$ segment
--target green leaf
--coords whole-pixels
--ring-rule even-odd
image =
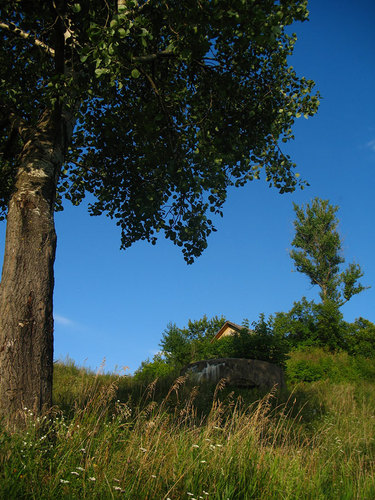
[[[96,68],[95,70],[95,74],[98,78],[99,77],[104,74],[108,73],[111,70],[104,68]]]
[[[79,13],[81,10],[81,5],[79,3],[75,3],[74,5],[73,3],[72,10],[75,13]]]
[[[140,74],[139,70],[135,68],[134,68],[131,73],[131,76],[136,79],[139,78]]]

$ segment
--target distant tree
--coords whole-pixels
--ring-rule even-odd
[[[306,204],[306,207],[294,204],[294,210],[297,217],[294,223],[296,234],[291,244],[298,250],[293,250],[289,253],[298,271],[303,273],[309,278],[312,285],[318,285],[320,289],[320,297],[324,303],[331,301],[340,307],[355,295],[366,289],[358,280],[363,276],[362,270],[358,264],[352,263],[340,273],[340,267],[346,261],[342,255],[342,244],[340,236],[337,230],[338,220],[336,216],[339,207],[330,204],[328,200],[322,200],[316,197],[311,204]]]
[[[273,320],[273,328],[279,335],[283,335],[288,341],[291,347],[301,344],[306,345],[314,345],[317,340],[317,336],[316,332],[317,328],[316,309],[316,305],[314,301],[308,301],[305,296],[299,301],[295,301],[290,311],[286,312],[279,312],[274,315]]]
[[[342,243],[337,227],[339,222],[336,216],[339,207],[330,204],[328,200],[316,198],[309,204],[299,206],[294,203],[294,210],[296,214],[295,227],[295,235],[291,245],[296,248],[289,252],[297,270],[305,274],[310,280],[311,284],[319,286],[321,302],[308,301],[305,297],[295,303],[289,312],[280,312],[275,315],[273,321],[273,329],[280,335],[284,335],[291,347],[312,346],[326,347],[331,350],[347,348],[347,325],[339,308],[354,296],[367,288],[357,281],[363,276],[362,270],[358,264],[352,263],[342,271],[342,266],[345,260],[342,254]]]
[[[193,321],[189,320],[187,327],[179,328],[174,324],[169,324],[163,334],[160,344],[161,349],[168,363],[175,365],[173,366],[181,367],[192,362],[210,357],[211,347],[211,341],[215,335],[220,329],[225,322],[225,318],[216,316],[210,319],[205,316],[202,319]]]
[[[346,324],[343,319],[343,316],[336,303],[330,300],[317,304],[313,301],[309,301],[304,297],[299,301],[295,302],[292,308],[289,312],[280,312],[275,314],[273,318],[272,326],[276,334],[285,338],[288,343],[290,348],[305,346],[314,346],[325,347],[331,350],[335,350],[341,348],[345,348]]]
[[[259,320],[252,323],[253,333],[253,338],[258,339],[257,343],[261,346],[256,351],[254,358],[263,360],[283,365],[285,364],[286,358],[290,347],[288,342],[286,340],[284,335],[275,330],[273,316],[270,316],[266,321],[265,316],[262,312],[259,317]]]
[[[349,354],[362,356],[366,358],[375,358],[375,324],[368,320],[361,317],[356,319],[354,323],[347,324],[347,328],[345,340],[346,340],[346,349],[349,353]]]
[[[318,96],[312,94],[313,82],[297,76],[288,61],[297,36],[288,34],[288,25],[308,18],[307,2],[303,0],[266,0],[262,1],[224,0],[169,0],[165,2],[154,0],[13,0],[0,3],[0,211],[7,216],[7,231],[0,294],[0,413],[12,421],[24,405],[39,412],[44,405],[51,406],[53,357],[53,270],[56,242],[54,212],[64,196],[77,206],[88,192],[94,196],[88,210],[93,215],[105,214],[115,219],[121,230],[121,247],[126,248],[139,239],[155,244],[158,234],[163,234],[181,248],[187,262],[191,263],[207,246],[207,237],[215,229],[209,214],[221,214],[228,186],[240,186],[255,178],[263,167],[267,182],[283,192],[293,191],[298,184],[291,159],[280,151],[279,140],[286,142],[293,137],[291,128],[297,116],[314,116],[319,104]]]

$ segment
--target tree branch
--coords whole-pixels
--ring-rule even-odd
[[[143,56],[135,57],[131,58],[133,62],[141,62],[139,63],[148,62],[152,62],[158,59],[165,58],[171,58],[176,57],[176,54],[172,52],[165,50],[158,53],[151,54]]]
[[[22,30],[12,23],[8,24],[0,21],[0,28],[4,29],[26,40],[30,40],[34,45],[43,49],[48,55],[55,56],[55,50],[42,41],[38,39],[33,35]]]
[[[168,134],[168,137],[171,149],[173,149],[172,150],[174,154],[176,149],[175,149],[171,135],[171,132],[173,132],[173,121],[167,109],[164,101],[155,83],[149,74],[143,71],[142,72],[146,77],[150,84],[154,92],[158,99],[163,112],[165,115],[168,121],[170,126],[170,130]]]

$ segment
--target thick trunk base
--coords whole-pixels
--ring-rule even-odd
[[[34,138],[27,143],[20,158],[16,184],[8,209],[6,238],[4,260],[0,290],[0,417],[4,418],[7,425],[19,426],[26,408],[36,413],[40,413],[44,407],[50,407],[52,403],[53,349],[53,292],[54,282],[53,269],[56,245],[56,237],[54,225],[54,207],[57,179],[63,159],[62,148],[59,144],[59,137],[51,117],[47,113],[40,122]]]
[[[9,207],[7,226],[6,247],[0,294],[0,409],[0,413],[10,422],[27,408],[39,414],[44,405],[52,406],[53,342],[53,321],[52,306],[53,284],[53,266],[55,255],[56,239],[51,209],[43,198],[33,193],[28,196],[24,193],[13,197]]]

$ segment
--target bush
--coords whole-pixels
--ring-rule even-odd
[[[319,347],[305,347],[294,350],[289,354],[289,358],[286,363],[286,372],[287,378],[291,383],[306,382],[312,382],[320,380],[329,380],[333,382],[341,382],[345,381],[360,382],[363,380],[373,380],[375,376],[375,359],[369,359],[362,356],[351,356],[347,353],[343,351],[333,353]]]
[[[153,357],[152,361],[148,360],[142,362],[140,367],[136,371],[134,375],[134,380],[149,383],[158,378],[162,378],[167,377],[174,374],[178,371],[172,364],[168,363],[166,359],[159,353]]]
[[[345,338],[346,342],[346,348],[349,353],[353,355],[358,355],[369,358],[370,357],[375,357],[375,324],[361,317],[356,319],[354,323],[347,324],[347,330]]]

